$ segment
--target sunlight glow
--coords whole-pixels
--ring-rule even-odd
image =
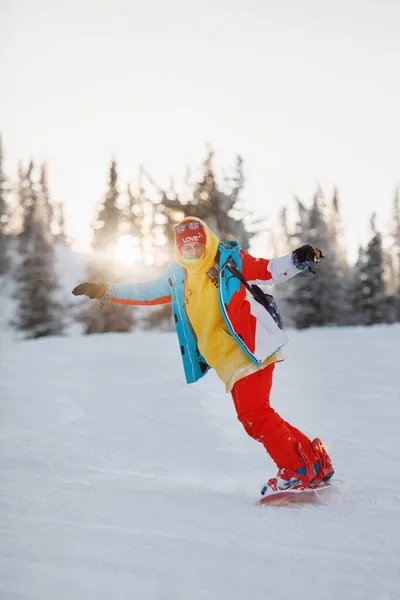
[[[86,254],[90,254],[92,250],[90,237],[89,232],[89,228],[87,228],[87,235],[82,235],[78,238],[70,238],[70,242],[73,250],[77,252]]]
[[[139,248],[133,237],[129,235],[122,235],[119,239],[113,251],[114,259],[118,262],[125,265],[131,265],[141,260],[141,253]]]

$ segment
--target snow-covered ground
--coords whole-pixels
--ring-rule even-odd
[[[286,362],[276,367],[272,401],[277,410],[311,436],[322,436],[334,461],[338,486],[326,505],[285,508],[256,506],[260,487],[276,470],[260,445],[246,436],[235,416],[231,399],[213,373],[193,386],[185,386],[176,337],[169,333],[108,334],[101,336],[76,336],[19,342],[3,331],[0,364],[0,600],[133,600],[273,599],[391,600],[400,597],[400,455],[398,433],[400,418],[400,326],[368,328],[325,329],[291,333]]]

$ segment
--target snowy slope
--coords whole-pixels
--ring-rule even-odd
[[[289,508],[256,507],[259,488],[275,472],[261,445],[247,437],[235,417],[231,400],[213,373],[192,387],[184,384],[177,341],[172,333],[144,333],[45,339],[27,342],[7,341],[1,348],[0,407],[0,600],[132,600],[268,599],[389,600],[400,598],[400,456],[397,432],[400,419],[399,369],[400,326],[370,328],[328,329],[291,333],[286,362],[277,366],[273,393],[274,405],[284,416],[313,436],[323,437],[333,458],[340,486],[327,505]]]

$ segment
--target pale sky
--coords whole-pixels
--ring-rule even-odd
[[[182,180],[187,165],[199,166],[208,141],[217,152],[217,166],[230,167],[238,152],[244,156],[247,182],[244,196],[250,208],[274,218],[279,208],[296,194],[309,203],[319,181],[330,195],[334,185],[339,186],[346,237],[353,251],[365,237],[370,212],[377,209],[379,226],[389,223],[394,189],[400,182],[400,0],[285,0],[145,0],[0,0],[0,129],[4,137],[7,165],[16,173],[18,159],[48,160],[53,197],[66,203],[69,233],[77,238],[86,236],[92,212],[105,189],[106,172],[113,152],[121,167],[122,180],[135,182],[140,162],[163,185],[172,176]]]

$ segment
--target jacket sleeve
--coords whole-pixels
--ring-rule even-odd
[[[292,253],[285,255],[281,257],[272,259],[256,258],[242,250],[240,252],[242,260],[242,273],[244,278],[251,284],[266,285],[273,285],[287,280],[291,278],[308,267],[308,263],[304,263],[304,268],[299,268],[294,265],[292,258]]]
[[[109,290],[105,300],[106,304],[108,302],[127,305],[140,305],[144,306],[165,304],[171,302],[170,286],[168,280],[168,274],[154,281],[121,284],[119,283],[107,283]]]

